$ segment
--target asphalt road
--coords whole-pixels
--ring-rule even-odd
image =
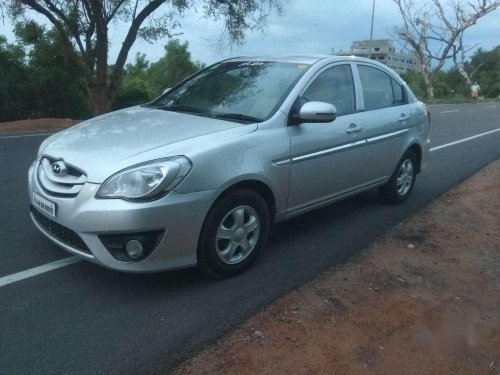
[[[233,279],[216,282],[205,277],[196,270],[187,270],[148,275],[133,275],[114,272],[84,261],[0,287],[0,374],[118,374],[167,373],[170,368],[217,338],[260,308],[286,292],[309,280],[331,265],[341,262],[364,248],[384,232],[487,164],[500,157],[500,131],[432,151],[427,169],[419,175],[412,196],[404,205],[393,207],[382,204],[374,191],[279,224],[262,257],[250,271]],[[38,233],[29,220],[26,187],[26,171],[44,136],[0,136],[0,278],[70,256]],[[500,128],[500,104],[441,105],[432,107],[431,140],[434,147]]]

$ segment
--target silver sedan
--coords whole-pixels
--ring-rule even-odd
[[[393,204],[402,203],[412,191],[417,173],[423,169],[429,152],[429,133],[430,119],[426,106],[417,100],[405,82],[388,67],[368,59],[334,56],[293,56],[289,57],[236,58],[216,63],[168,90],[153,102],[99,116],[51,136],[43,142],[29,171],[29,187],[32,220],[41,232],[67,251],[109,268],[133,272],[150,272],[198,265],[205,272],[215,277],[227,277],[240,273],[252,264],[264,247],[272,224],[376,187],[386,201]]]

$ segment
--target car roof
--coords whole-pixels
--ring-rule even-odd
[[[224,61],[253,61],[257,62],[262,61],[299,63],[311,65],[322,60],[328,60],[328,62],[332,62],[350,60],[357,61],[374,62],[374,60],[370,59],[353,56],[325,55],[311,55],[306,54],[302,55],[287,55],[275,56],[271,55],[267,56],[243,56],[231,58]]]

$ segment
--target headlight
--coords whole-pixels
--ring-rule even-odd
[[[187,157],[177,157],[157,160],[134,166],[121,171],[112,176],[105,181],[99,190],[96,196],[98,198],[118,198],[128,200],[146,201],[158,198],[164,195],[175,187],[187,174],[191,168],[191,162]]]

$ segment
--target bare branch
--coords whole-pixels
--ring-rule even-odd
[[[412,47],[413,51],[418,57],[421,68],[421,72],[426,82],[432,85],[432,77],[439,72],[449,59],[452,59],[460,70],[464,67],[465,54],[473,48],[468,49],[464,47],[462,39],[465,31],[476,23],[482,17],[498,8],[500,4],[500,0],[482,0],[470,1],[465,4],[459,0],[451,0],[445,5],[442,0],[428,0],[419,9],[413,0],[393,0],[398,7],[402,18],[403,24],[397,31],[398,36],[406,43]],[[433,87],[428,85],[428,95],[432,100],[433,92]],[[431,69],[431,62],[435,62]],[[462,58],[457,59],[460,53]]]
[[[36,0],[25,0],[24,3],[29,7],[39,13],[45,16],[54,26],[59,33],[65,50],[69,59],[73,62],[83,71],[85,75],[89,75],[90,73],[88,69],[81,61],[75,51],[71,42],[71,36],[67,33],[63,23],[56,18],[51,12],[50,10],[37,3]]]
[[[127,0],[120,0],[111,11],[107,14],[106,18],[108,23],[112,20],[118,11],[122,6],[125,2]]]
[[[124,40],[116,61],[110,83],[110,87],[117,88],[121,83],[123,67],[126,61],[129,51],[136,39],[138,31],[144,20],[163,4],[167,0],[152,0],[141,10],[133,20],[128,32]]]

